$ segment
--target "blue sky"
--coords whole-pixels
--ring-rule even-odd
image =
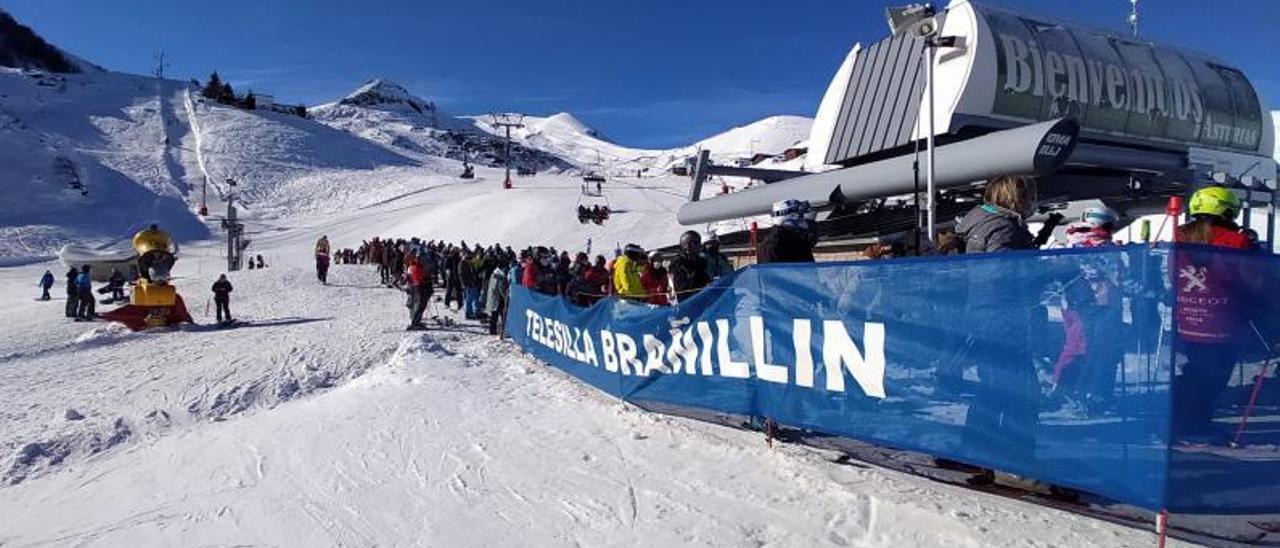
[[[112,70],[148,74],[154,65],[153,52],[163,49],[173,62],[167,72],[175,77],[204,79],[215,68],[237,88],[276,94],[277,100],[313,104],[336,99],[371,77],[385,76],[457,114],[507,110],[539,114],[570,111],[620,144],[651,147],[679,145],[772,114],[812,114],[833,72],[853,42],[873,42],[887,35],[883,6],[904,3],[867,0],[772,2],[752,0],[577,0],[453,0],[448,2],[399,0],[221,0],[213,3],[163,0],[0,0],[0,5],[56,45]],[[1272,105],[1280,104],[1280,45],[1273,26],[1280,18],[1280,0],[1141,0],[1145,37],[1217,55],[1241,67]],[[1129,3],[1125,0],[1000,0],[998,4],[1040,15],[1106,28],[1123,29]]]

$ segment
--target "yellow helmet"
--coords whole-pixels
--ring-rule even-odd
[[[1241,209],[1240,199],[1232,192],[1224,187],[1216,186],[1209,186],[1195,192],[1190,201],[1189,208],[1191,216],[1202,215],[1211,215],[1221,217],[1228,220],[1234,220]]]

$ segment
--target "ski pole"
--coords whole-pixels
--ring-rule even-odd
[[[1271,358],[1268,358],[1264,363],[1259,373],[1255,378],[1255,384],[1232,442],[1232,446],[1238,445],[1258,397],[1265,377],[1270,367]],[[1270,351],[1271,347],[1253,322],[1249,322],[1251,328],[1267,350]]]

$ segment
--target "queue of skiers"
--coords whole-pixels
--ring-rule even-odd
[[[517,254],[511,247],[470,245],[412,239],[373,238],[362,243],[356,251],[355,263],[377,265],[381,284],[406,291],[410,319],[408,329],[423,329],[426,312],[432,302],[440,302],[443,307],[462,312],[466,319],[486,322],[491,333],[499,334],[511,285],[520,285],[543,294],[560,296],[579,306],[589,306],[608,296],[657,305],[671,304],[697,292],[712,281],[734,271],[729,260],[719,252],[718,241],[712,239],[704,246],[698,233],[690,231],[681,236],[682,249],[669,260],[655,252],[649,253],[634,243],[615,251],[615,258],[609,262],[602,254],[592,258],[583,252],[571,257],[568,252],[541,246],[527,248]],[[436,287],[441,288],[442,295],[436,296]]]

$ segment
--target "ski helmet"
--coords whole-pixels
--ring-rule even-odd
[[[1118,214],[1109,208],[1105,207],[1090,207],[1083,212],[1081,216],[1081,222],[1092,227],[1098,227],[1117,224],[1119,220]]]
[[[633,259],[639,259],[644,257],[644,249],[637,244],[629,243],[624,247],[624,254]]]
[[[1216,186],[1209,186],[1196,191],[1191,198],[1189,208],[1192,216],[1205,215],[1215,216],[1230,220],[1234,220],[1241,208],[1240,199],[1232,192],[1224,187]]]
[[[781,201],[775,202],[772,207],[771,215],[776,218],[791,219],[800,219],[813,220],[815,215],[809,202],[805,200],[788,199]]]

